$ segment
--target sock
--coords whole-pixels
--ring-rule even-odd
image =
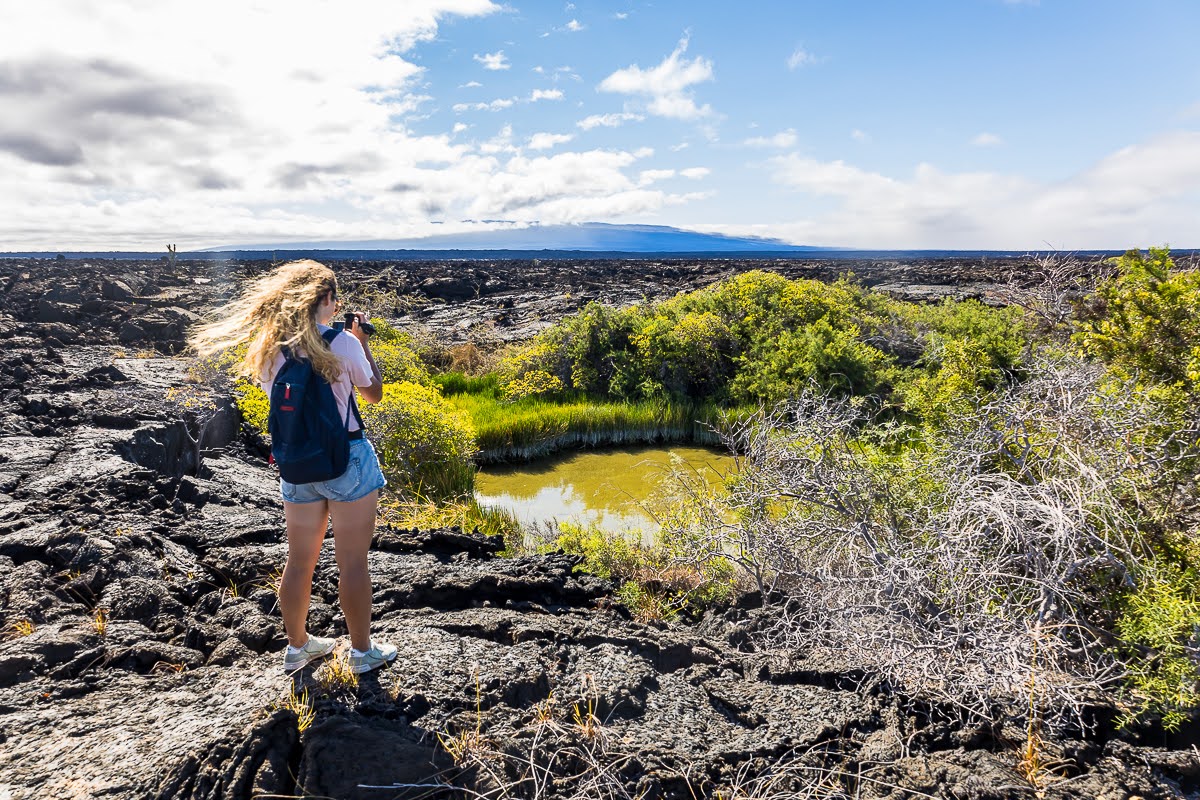
[[[293,646],[289,644],[288,647],[288,654],[294,654],[298,653],[302,651],[304,646],[298,648]],[[306,640],[305,645],[308,643]]]
[[[365,656],[367,651],[360,651],[355,648],[351,647],[350,650],[351,655],[355,657],[361,657]],[[374,646],[372,641],[371,646]],[[370,646],[369,646],[368,650],[370,650]]]

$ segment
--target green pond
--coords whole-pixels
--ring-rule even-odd
[[[480,469],[475,481],[475,496],[482,506],[510,511],[525,525],[544,524],[554,520],[596,524],[606,531],[620,534],[640,529],[646,537],[651,536],[658,526],[644,507],[676,459],[679,466],[690,474],[701,477],[711,485],[719,484],[723,476],[734,468],[734,457],[709,448],[686,446],[643,447],[581,452],[525,464],[506,466],[491,465]]]

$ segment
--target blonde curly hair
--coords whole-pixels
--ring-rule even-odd
[[[202,357],[247,343],[246,354],[235,370],[239,376],[258,381],[277,356],[282,345],[303,351],[315,370],[331,383],[339,379],[342,369],[340,361],[320,334],[315,317],[318,306],[331,293],[336,299],[337,281],[332,269],[318,262],[306,259],[286,263],[250,283],[238,298],[212,312],[212,320],[201,325],[189,335],[189,345]]]

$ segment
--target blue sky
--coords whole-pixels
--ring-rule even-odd
[[[1200,2],[1093,0],[731,3],[661,2],[494,4],[486,0],[338,3],[297,0],[285,16],[272,5],[225,2],[48,0],[36,9],[0,9],[0,164],[14,188],[0,202],[0,249],[202,247],[224,244],[410,237],[483,228],[590,221],[648,223],[821,245],[902,248],[1120,248],[1160,244],[1196,248],[1200,201]]]

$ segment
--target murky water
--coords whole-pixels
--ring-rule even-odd
[[[544,523],[554,520],[597,524],[606,531],[625,533],[638,529],[650,536],[658,527],[648,510],[648,503],[672,463],[672,456],[677,457],[682,468],[716,485],[733,467],[735,459],[718,451],[700,447],[670,446],[580,452],[532,463],[510,466],[489,466],[482,468],[476,477],[476,496],[481,505],[506,509],[515,515],[523,524]]]

